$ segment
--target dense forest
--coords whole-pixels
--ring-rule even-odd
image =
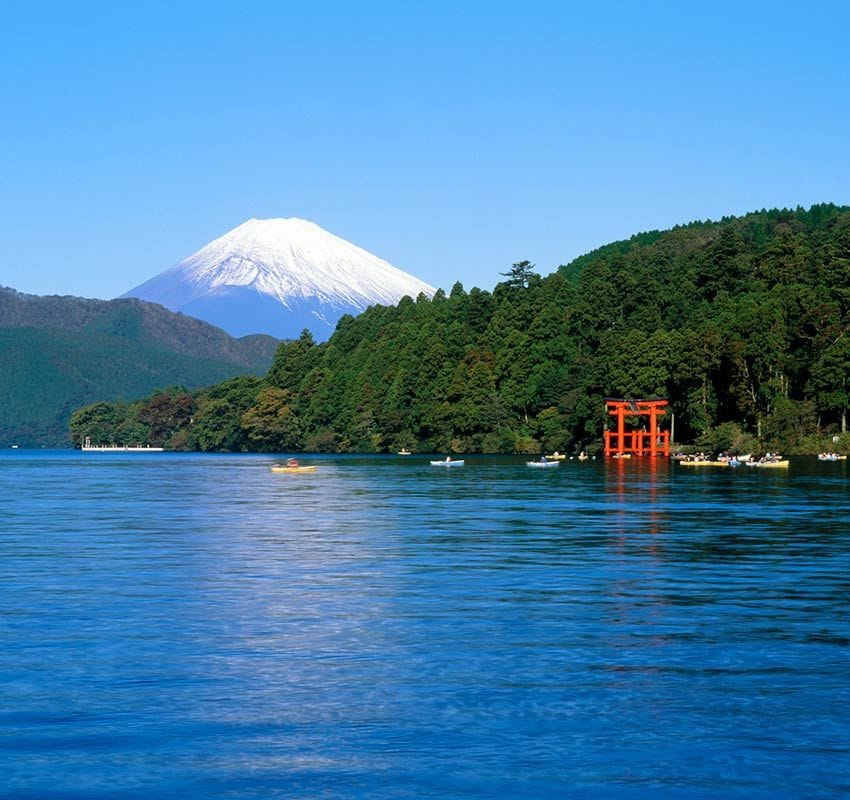
[[[33,296],[0,286],[0,446],[51,447],[66,445],[71,411],[95,400],[139,397],[171,382],[197,388],[244,373],[264,374],[272,363],[279,341],[264,335],[235,339],[212,325],[169,311],[159,305],[134,299],[105,301],[66,296]]]
[[[826,204],[806,209],[765,211],[642,234],[600,248],[541,278],[528,261],[507,268],[492,292],[455,284],[449,294],[403,299],[396,307],[372,307],[356,318],[343,317],[329,342],[316,345],[308,333],[279,347],[271,370],[263,377],[241,377],[192,393],[174,387],[132,404],[100,403],[80,409],[72,417],[72,437],[89,435],[98,443],[146,442],[175,449],[343,452],[384,452],[402,448],[440,452],[533,452],[597,447],[605,423],[605,397],[669,397],[675,416],[675,440],[724,449],[760,447],[812,453],[845,428],[850,354],[850,208]]]

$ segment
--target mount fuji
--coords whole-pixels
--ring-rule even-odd
[[[328,338],[343,314],[357,315],[371,305],[395,305],[403,296],[434,295],[434,288],[377,257],[304,219],[251,219],[212,242],[169,269],[122,295],[150,301],[211,323],[236,336],[263,332],[279,338],[296,338],[305,327],[320,341]]]

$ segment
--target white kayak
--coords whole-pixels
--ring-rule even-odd
[[[448,466],[446,467],[463,466],[464,464],[464,460],[442,460],[430,461],[431,466]]]
[[[526,462],[526,466],[534,468],[548,468],[557,467],[560,465],[560,461],[534,461],[530,462]]]

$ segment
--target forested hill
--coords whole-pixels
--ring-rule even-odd
[[[201,449],[348,451],[393,451],[401,447],[444,452],[530,452],[583,447],[598,442],[605,420],[603,399],[609,396],[670,398],[676,419],[676,440],[731,446],[761,436],[761,444],[798,452],[812,448],[843,424],[850,388],[850,208],[821,204],[808,209],[766,211],[643,234],[599,248],[542,279],[527,262],[513,265],[492,292],[455,285],[447,296],[442,290],[432,300],[404,298],[396,307],[373,307],[356,318],[343,317],[329,342],[316,346],[308,335],[281,347],[266,377],[237,379],[193,394],[160,395],[137,407],[118,409],[107,404],[82,410],[74,419],[75,432],[96,431],[114,439],[116,426],[139,425],[142,408],[152,436],[168,445]],[[152,401],[160,411],[151,417]]]
[[[105,301],[63,296],[39,297],[0,287],[0,446],[66,446],[70,413],[82,404],[99,399],[133,399],[150,393],[155,388],[178,384],[194,388],[248,372],[263,374],[271,364],[279,341],[267,336],[253,336],[238,340],[209,324],[171,312],[158,305],[137,300]]]

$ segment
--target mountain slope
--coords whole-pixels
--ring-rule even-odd
[[[208,244],[188,258],[123,295],[148,300],[211,322],[236,335],[262,331],[283,338],[296,338],[304,327],[309,328],[318,340],[327,338],[343,314],[356,315],[372,305],[394,305],[404,296],[433,295],[434,289],[416,278],[397,269],[385,261],[305,220],[293,218],[248,221]]]
[[[824,204],[806,208],[772,210],[643,234],[607,245],[550,275],[521,283],[505,281],[491,292],[459,288],[430,300],[402,301],[395,307],[376,307],[343,322],[325,346],[304,339],[282,345],[265,381],[251,385],[210,387],[195,394],[193,416],[181,429],[183,446],[201,450],[334,451],[505,452],[576,451],[598,444],[606,422],[605,399],[665,397],[671,402],[677,441],[697,440],[700,450],[774,451],[799,454],[831,450],[850,451],[850,222],[850,207]],[[115,415],[107,408],[95,412],[107,425]]]
[[[72,409],[101,398],[130,400],[171,384],[197,388],[248,372],[261,375],[270,365],[279,342],[271,337],[257,336],[236,340],[211,325],[139,300],[102,301],[70,297],[36,297],[0,287],[0,446],[66,446],[68,421]]]

